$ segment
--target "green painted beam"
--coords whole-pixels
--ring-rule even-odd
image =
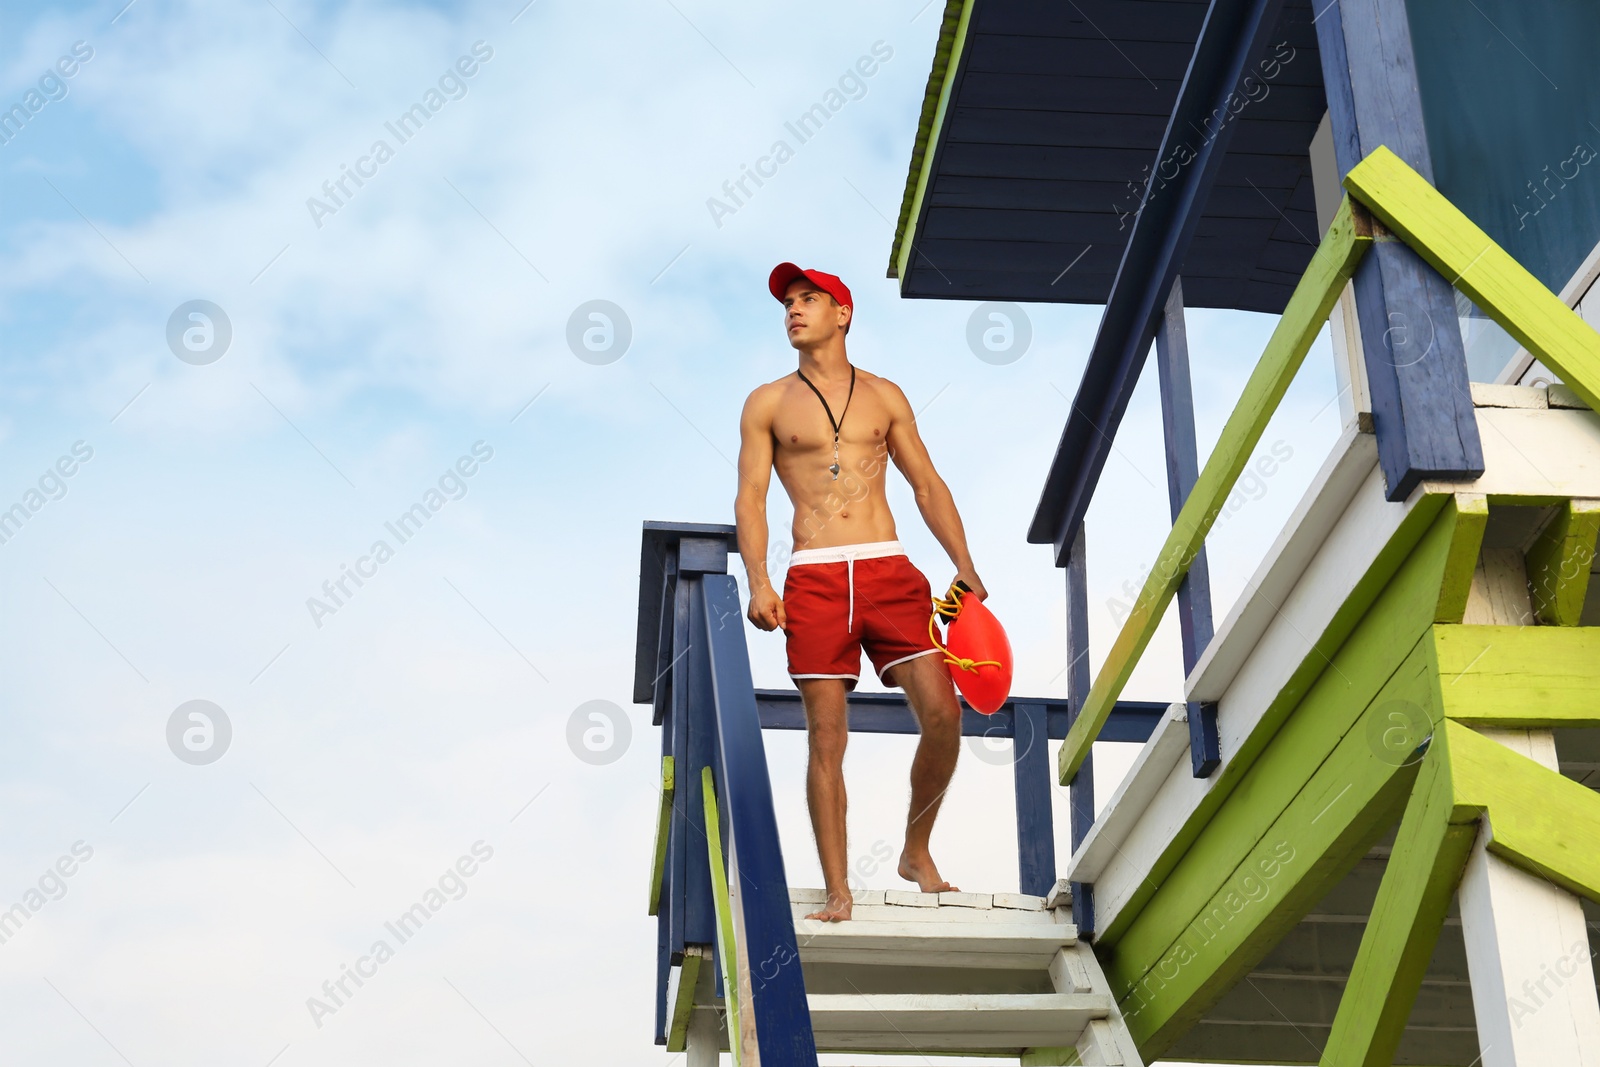
[[[1370,720],[1382,721],[1386,707],[1397,701],[1425,702],[1432,686],[1425,655],[1419,648],[1366,705],[1364,713],[1293,797],[1274,806],[1280,813],[1237,866],[1227,872],[1226,881],[1126,997],[1118,1001],[1131,1032],[1146,1061],[1160,1057],[1265,956],[1362,858],[1401,814],[1419,765],[1390,759],[1375,750]]]
[[[1457,521],[1441,585],[1434,621],[1444,623],[1460,623],[1465,613],[1472,580],[1480,554],[1488,517],[1488,500],[1483,494],[1457,494],[1453,502]]]
[[[702,768],[702,788],[709,862],[712,884],[717,936],[717,954],[722,974],[727,1016],[727,1028],[735,1067],[739,1065],[740,1034],[737,953],[734,920],[720,835],[720,828],[713,773],[710,765]]]
[[[1600,500],[1565,501],[1525,555],[1534,614],[1544,625],[1579,626],[1590,579],[1590,569],[1595,557],[1596,537],[1600,530]]]
[[[1172,599],[1271,418],[1371,239],[1367,222],[1352,209],[1347,196],[1291,298],[1172,529],[1081,710],[1061,748],[1058,763],[1060,784],[1070,783],[1106,721]]]
[[[1445,716],[1471,726],[1527,729],[1600,726],[1600,627],[1435,625],[1431,643]]]
[[[674,758],[671,754],[662,756],[661,773],[661,789],[653,852],[653,857],[648,914],[654,916],[658,914],[661,889],[664,879],[670,822],[675,790]]]
[[[1562,379],[1592,410],[1600,410],[1600,336],[1557,296],[1551,292],[1456,207],[1388,148],[1380,146],[1349,172],[1344,183],[1350,193],[1534,355],[1558,373]]]
[[[688,1026],[692,1015],[694,997],[706,948],[691,943],[686,948],[679,972],[675,998],[669,1006],[666,1050],[677,1054],[686,1050]]]
[[[1321,1061],[1322,1067],[1378,1067],[1391,1064],[1462,874],[1485,817],[1491,830],[1488,850],[1513,864],[1591,900],[1600,900],[1600,799],[1594,792],[1448,717],[1439,724],[1408,806]],[[1530,627],[1440,627],[1446,631],[1506,632]],[[1457,684],[1475,684],[1470,677]],[[1448,690],[1449,679],[1438,680]]]
[[[1491,830],[1489,850],[1508,862],[1547,879],[1573,893],[1600,903],[1600,794],[1460,724],[1447,720],[1441,736],[1448,746],[1458,820],[1486,812]]]
[[[976,0],[947,0],[945,14],[917,132],[910,172],[892,249],[889,276],[904,281],[914,247],[917,224],[936,160],[939,139],[952,96]],[[932,92],[936,81],[938,86],[937,96]]]
[[[1273,914],[1237,927],[1239,943],[1207,939],[1202,954],[1193,945],[1220,904],[1226,910],[1228,888],[1246,875],[1288,810],[1332,764],[1331,748],[1359,764],[1360,744],[1380,764],[1385,754],[1368,729],[1348,722],[1352,706],[1387,715],[1399,685],[1408,703],[1430,710],[1430,717],[1473,713],[1498,726],[1574,725],[1600,720],[1600,628],[1490,627],[1433,624],[1438,605],[1451,599],[1444,586],[1460,577],[1487,516],[1477,500],[1449,498],[1445,507],[1324,669],[1221,807],[1191,817],[1175,845],[1182,858],[1163,871],[1151,871],[1147,896],[1123,909],[1116,926],[1099,940],[1108,952],[1107,974],[1145,1054],[1158,1055],[1280,935]],[[1362,778],[1348,768],[1338,773],[1339,789],[1360,795]],[[1368,807],[1350,828],[1382,831],[1384,822]],[[1399,647],[1413,649],[1399,672],[1383,678]],[[1310,837],[1282,834],[1298,850]],[[1574,880],[1574,859],[1559,860]],[[1172,972],[1195,977],[1186,988]],[[1502,714],[1508,695],[1518,711]],[[1400,704],[1400,722],[1411,713]],[[1577,785],[1573,796],[1590,794]],[[1300,918],[1289,908],[1288,923]]]
[[[1138,958],[1146,970],[1212,893],[1321,760],[1311,750],[1329,753],[1384,679],[1378,678],[1363,691],[1351,688],[1348,677],[1365,673],[1361,665],[1389,655],[1396,664],[1427,630],[1460,516],[1448,494],[1421,498],[1377,556],[1257,724],[1157,860],[1142,885],[1096,939],[1097,945],[1113,946],[1125,962]],[[1169,924],[1139,951],[1124,951],[1123,940],[1138,926]],[[1265,779],[1255,768],[1266,759],[1278,764]],[[1246,782],[1266,782],[1235,799],[1234,794]]]
[[[1365,931],[1320,1062],[1323,1067],[1387,1067],[1392,1064],[1476,836],[1476,823],[1455,823],[1447,745],[1432,745],[1416,780]]]
[[[1409,642],[1414,647],[1426,623],[1406,625],[1390,613],[1356,635],[1335,660],[1334,668],[1299,707],[1222,809],[1217,812],[1181,862],[1161,883],[1138,919],[1115,944],[1115,956],[1107,971],[1113,993],[1120,997],[1132,991],[1170,953],[1216,895],[1226,890],[1251,851],[1267,839],[1282,815],[1354,728],[1356,722],[1392,677],[1398,665],[1395,650],[1406,648],[1406,630],[1414,630]],[[1398,625],[1380,625],[1393,619]]]

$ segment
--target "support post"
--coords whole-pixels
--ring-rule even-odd
[[[1170,512],[1175,523],[1197,479],[1199,472],[1193,398],[1188,353],[1181,278],[1176,278],[1168,295],[1155,339],[1163,420]],[[1177,596],[1185,677],[1193,669],[1213,636],[1213,621],[1206,550],[1202,544],[1178,588]],[[1221,761],[1216,704],[1189,702],[1188,711],[1192,773],[1197,778],[1208,778]]]
[[[685,788],[677,792],[672,809],[664,890],[665,902],[662,912],[667,916],[669,957],[674,964],[681,962],[687,943],[692,939],[686,938],[690,866],[690,846],[697,837],[703,841],[703,834],[691,828],[700,799],[697,787],[685,781]],[[673,664],[666,679],[669,686],[666,724],[671,738],[671,754],[678,769],[689,767],[690,701],[690,667],[687,654],[690,648],[690,582],[681,578],[673,582],[673,601],[666,609],[673,614],[672,643]],[[704,870],[704,858],[701,854],[693,866],[696,871]],[[695,943],[708,943],[702,935]]]
[[[681,829],[683,840],[683,943],[715,944],[716,936],[704,809],[704,796],[699,769],[710,765],[715,758],[716,730],[708,650],[693,636],[704,632],[705,609],[701,595],[702,575],[681,572],[677,588],[688,600],[685,655],[681,663],[684,695],[680,706],[685,722],[685,755],[677,765],[688,770],[682,774],[683,818]]]
[[[700,608],[696,603],[702,572],[725,570],[726,549],[720,553],[705,538],[684,537],[666,540],[661,544],[662,596],[659,606],[662,622],[655,630],[664,644],[670,638],[670,659],[662,649],[649,659],[650,667],[666,658],[667,662],[644,687],[636,677],[636,696],[646,695],[659,710],[663,726],[663,756],[672,756],[676,768],[699,767],[707,762],[714,737],[708,687],[708,665],[704,649],[696,649],[691,629]],[[668,997],[674,967],[683,967],[689,946],[708,945],[714,940],[702,801],[698,774],[690,774],[675,794],[668,821],[668,835],[658,918],[657,1003],[657,1043],[666,1043],[670,1026]]]
[[[1484,817],[1457,893],[1483,1067],[1547,1064],[1600,1067],[1600,1004],[1591,967],[1589,943],[1582,904],[1573,893],[1489,851],[1497,814],[1491,806]],[[1532,595],[1527,572],[1514,557],[1500,570],[1506,581],[1497,582],[1492,567],[1474,573],[1475,602],[1488,605],[1486,623],[1512,626],[1532,617]],[[1554,732],[1548,729],[1479,729],[1481,734],[1559,773]],[[1500,585],[1504,595],[1490,595],[1491,583]]]
[[[703,609],[695,635],[706,648],[708,704],[712,705],[717,749],[713,765],[719,774],[722,825],[729,845],[730,898],[738,904],[732,920],[739,957],[735,962],[740,998],[740,1031],[729,1037],[744,1050],[740,1063],[815,1065],[817,1058],[778,833],[778,827],[746,644],[737,581],[726,574],[705,575],[698,583]]]
[[[1012,740],[1019,869],[1019,893],[1046,896],[1056,881],[1055,846],[1051,806],[1054,781],[1053,769],[1049,758],[1047,709],[1043,705],[1020,703],[1014,704]]]
[[[1241,83],[1265,52],[1284,6],[1283,0],[1212,0],[1154,162],[1157,169],[1177,165],[1172,182],[1149,183],[1136,216],[1028,535],[1030,543],[1053,543],[1058,567],[1064,565],[1069,543],[1082,524],[1149,349],[1163,301],[1187,254],[1239,123],[1232,120]],[[1214,125],[1214,132],[1197,138],[1195,132]]]
[[[1069,708],[1069,727],[1076,720],[1090,691],[1088,616],[1084,530],[1081,524],[1071,536],[1064,571],[1067,607],[1066,648],[1068,659],[1067,675]],[[1093,759],[1091,751],[1083,760],[1070,785],[1070,840],[1074,853],[1080,847],[1095,822]],[[1094,927],[1092,886],[1086,883],[1072,883],[1072,906],[1074,922],[1083,936],[1092,935]]]
[[[1372,253],[1359,265],[1353,280],[1375,430],[1389,500],[1402,500],[1424,478],[1472,479],[1483,472],[1483,459],[1451,284],[1405,244],[1380,229]],[[1340,180],[1373,150],[1384,144],[1426,179],[1433,180],[1405,0],[1331,0],[1315,21]]]
[[[1534,614],[1542,625],[1580,626],[1596,550],[1597,535],[1600,531],[1600,500],[1571,500],[1561,504],[1549,525],[1537,538],[1526,554],[1527,576]]]
[[[658,923],[657,988],[655,1024],[655,1042],[663,1045],[668,1042],[669,993],[673,966],[682,966],[683,948],[682,866],[684,855],[684,811],[674,802],[668,809],[665,848],[657,910]],[[686,720],[675,695],[678,688],[676,671],[669,665],[658,672],[650,687],[655,722],[661,726],[661,755],[679,767],[687,749],[681,729]],[[678,653],[676,624],[680,603],[684,608],[685,624],[687,602],[676,593],[676,553],[669,553],[666,561],[658,633],[666,638],[662,643],[669,656]]]
[[[658,915],[657,928],[656,991],[654,1022],[654,1043],[660,1045],[667,1044],[668,995],[671,982],[672,966],[669,945],[669,921],[667,915]],[[668,892],[669,887],[665,880],[661,891]]]
[[[1600,1067],[1600,1000],[1597,996],[1584,913],[1578,897],[1546,879],[1521,869],[1488,850],[1493,824],[1492,810],[1473,847],[1459,891],[1460,911],[1483,1067],[1515,1067],[1533,1064],[1561,1064],[1576,1067]],[[1487,735],[1556,771],[1558,765],[1552,731],[1485,731]]]
[[[692,1013],[688,1029],[685,1067],[719,1067],[721,1060],[721,1027],[716,1011],[711,1008],[697,1008]]]

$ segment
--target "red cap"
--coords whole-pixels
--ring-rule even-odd
[[[769,277],[769,289],[774,297],[781,302],[789,285],[798,278],[803,277],[810,281],[817,289],[830,295],[842,306],[853,308],[853,300],[850,290],[837,276],[816,270],[802,269],[793,263],[785,262],[774,268]]]

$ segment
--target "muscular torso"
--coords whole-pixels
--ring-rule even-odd
[[[895,525],[886,499],[885,479],[890,460],[891,411],[879,393],[878,377],[857,368],[856,386],[841,428],[838,456],[840,470],[836,480],[828,469],[833,461],[833,428],[820,400],[806,384],[793,374],[766,387],[775,391],[772,426],[775,469],[795,508],[791,534],[795,550],[897,539]],[[848,372],[839,380],[825,384],[814,379],[837,419],[845,408],[850,386]]]

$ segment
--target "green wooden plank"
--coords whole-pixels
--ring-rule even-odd
[[[1380,146],[1347,174],[1344,185],[1381,220],[1534,355],[1558,373],[1564,381],[1591,409],[1600,410],[1600,336],[1457,208],[1388,148]]]
[[[1419,766],[1376,756],[1368,720],[1382,721],[1386,708],[1396,701],[1426,703],[1432,687],[1426,654],[1419,647],[1366,705],[1364,713],[1288,803],[1273,805],[1281,812],[1181,934],[1119,1004],[1144,1059],[1159,1058],[1265,956],[1362,858],[1401,814]]]
[[[1566,501],[1525,555],[1534,613],[1542,624],[1560,626],[1579,626],[1590,579],[1590,570],[1595,555],[1596,537],[1600,530],[1600,501]]]
[[[661,789],[654,845],[648,914],[654,916],[658,914],[661,889],[664,879],[670,822],[675,790],[675,777],[674,758],[671,754],[662,756],[661,775]]]
[[[1488,500],[1483,494],[1456,494],[1453,503],[1457,521],[1441,585],[1435,621],[1445,623],[1460,623],[1465,613],[1472,579],[1481,550],[1483,535],[1488,521]]]
[[[666,1050],[677,1054],[686,1050],[688,1026],[692,1015],[694,998],[704,957],[702,945],[687,945],[679,973],[679,980],[676,988],[677,996],[669,1008]]]
[[[740,1050],[739,993],[737,966],[737,951],[733,913],[723,855],[713,773],[710,766],[702,768],[702,788],[709,862],[712,884],[717,936],[717,953],[722,973],[727,1016],[726,1020],[734,1066],[738,1067]]]
[[[1435,625],[1431,641],[1445,716],[1473,726],[1525,729],[1600,726],[1600,627]]]
[[[1157,966],[1214,897],[1225,888],[1250,850],[1260,845],[1287,808],[1346,737],[1407,656],[1396,653],[1405,648],[1408,630],[1413,649],[1426,628],[1426,620],[1406,620],[1388,612],[1377,626],[1366,626],[1336,658],[1334,667],[1301,705],[1175,869],[1163,879],[1139,918],[1116,943],[1115,959],[1106,970],[1114,994],[1120,997],[1130,991]]]
[[[1327,1042],[1321,1060],[1322,1067],[1385,1067],[1392,1064],[1476,835],[1476,825],[1451,822],[1455,807],[1446,745],[1434,745],[1418,775]]]
[[[1289,302],[1172,529],[1081,710],[1061,748],[1058,763],[1060,784],[1070,783],[1106,721],[1176,591],[1298,369],[1370,241],[1346,198]]]
[[[1448,718],[1438,729],[1408,808],[1321,1061],[1323,1067],[1376,1067],[1392,1062],[1456,888],[1485,814],[1492,831],[1489,850],[1512,863],[1590,899],[1600,899],[1600,800],[1592,791]],[[1452,630],[1507,631],[1516,627],[1448,627]]]
[[[1076,1048],[1069,1047],[1057,1048],[1041,1048],[1024,1049],[1019,1062],[1020,1067],[1081,1067],[1082,1062]]]
[[[1448,745],[1458,819],[1486,811],[1492,833],[1489,850],[1511,863],[1593,901],[1600,902],[1600,794],[1460,724],[1447,720],[1440,735]]]
[[[914,191],[905,198],[895,237],[891,266],[894,277],[904,284],[914,247],[917,223],[932,175],[942,128],[951,100],[976,0],[964,0],[952,34],[948,38],[943,27],[936,51],[933,73],[941,78],[937,104],[929,122],[926,97],[923,116],[918,129],[917,161],[921,164],[916,174]],[[946,28],[949,23],[949,3],[946,7]]]
[[[1331,699],[1335,725],[1353,720],[1377,684],[1362,695],[1348,690],[1344,677],[1353,666],[1389,654],[1397,662],[1426,629],[1459,517],[1445,494],[1421,498],[1374,560],[1243,743],[1165,849],[1128,902],[1097,937],[1097,944],[1118,946],[1135,924],[1176,920],[1172,938],[1193,915],[1254,838],[1235,826],[1220,837],[1232,851],[1219,858],[1210,853],[1206,862],[1219,864],[1214,874],[1204,875],[1206,863],[1199,864],[1200,882],[1187,884],[1178,866],[1191,863],[1190,850],[1208,833],[1216,837],[1223,808],[1234,805],[1233,793],[1271,746],[1292,747],[1308,760],[1299,732],[1318,728],[1311,715],[1300,710],[1320,690],[1315,707]],[[1314,760],[1298,770],[1299,780],[1267,794],[1267,809],[1256,816],[1269,819],[1316,768]],[[1331,751],[1340,733],[1338,729],[1318,735],[1324,753]],[[1157,908],[1151,904],[1158,890],[1174,884]],[[1172,940],[1154,942],[1157,951]],[[1167,915],[1174,907],[1188,914]]]

